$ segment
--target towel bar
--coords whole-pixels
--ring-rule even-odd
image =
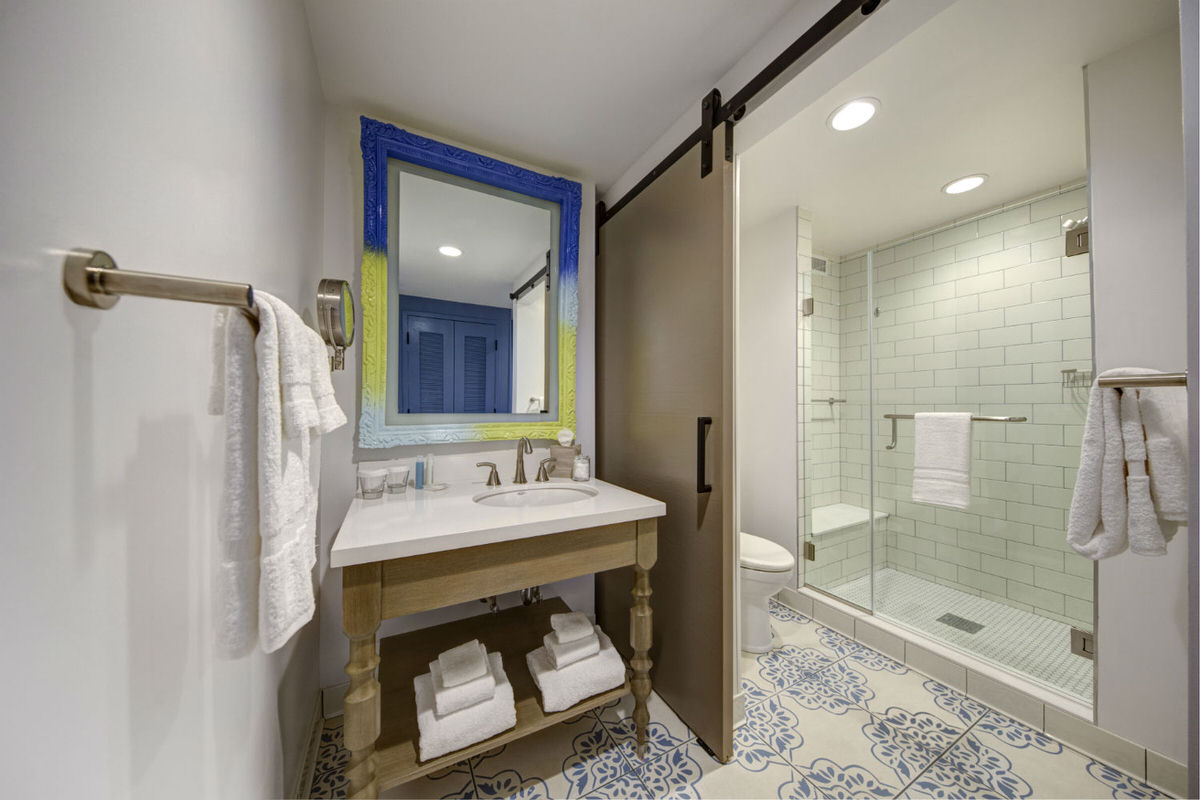
[[[892,450],[897,446],[897,420],[904,419],[915,419],[915,414],[889,414],[883,414],[883,418],[891,421],[891,440],[885,449]],[[1000,422],[1009,423],[1026,422],[1028,418],[1021,416],[978,416],[972,415],[971,420],[981,422]]]
[[[75,304],[102,309],[110,309],[122,295],[128,294],[156,298],[234,306],[250,313],[254,308],[253,287],[249,284],[161,274],[119,270],[110,255],[102,251],[77,249],[72,251],[65,257],[63,268],[63,282],[66,293]]]
[[[1136,376],[1126,376],[1102,377],[1097,379],[1097,385],[1103,388],[1137,388],[1160,387],[1188,387],[1188,372],[1179,372]]]

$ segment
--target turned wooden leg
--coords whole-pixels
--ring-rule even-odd
[[[376,651],[376,633],[381,623],[381,572],[379,562],[343,568],[343,628],[349,640],[349,660],[345,668],[350,684],[344,699],[344,745],[351,755],[344,771],[349,783],[347,798],[377,798],[379,791],[375,743],[380,733],[380,686],[374,673],[379,661]]]
[[[631,645],[633,652],[631,663],[633,674],[631,686],[635,704],[633,715],[637,733],[637,758],[645,758],[647,728],[649,721],[647,699],[651,691],[651,680],[649,674],[652,662],[648,654],[652,641],[652,611],[649,604],[651,592],[648,569],[635,566],[635,585],[632,591],[634,602],[631,611]]]
[[[630,644],[633,650],[631,665],[633,672],[631,687],[635,702],[633,717],[637,733],[637,758],[645,758],[649,717],[647,702],[652,686],[649,673],[653,663],[648,654],[653,642],[652,615],[649,600],[652,593],[650,586],[649,571],[657,559],[657,519],[639,520],[637,526],[637,552],[635,566],[635,583],[632,591],[633,603],[630,613]]]

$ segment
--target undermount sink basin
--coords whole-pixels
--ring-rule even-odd
[[[488,491],[473,497],[473,502],[484,505],[503,507],[533,507],[558,505],[576,502],[597,496],[598,491],[592,487],[552,484],[532,487],[513,487]]]

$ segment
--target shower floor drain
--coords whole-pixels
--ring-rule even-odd
[[[979,632],[985,625],[963,618],[951,613],[946,613],[937,619],[937,621],[957,629],[972,634]]]

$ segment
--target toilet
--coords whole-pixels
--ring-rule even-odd
[[[741,649],[746,652],[763,653],[772,649],[772,633],[768,604],[769,598],[786,585],[795,565],[793,556],[783,547],[764,538],[741,532],[739,536],[740,563]]]

